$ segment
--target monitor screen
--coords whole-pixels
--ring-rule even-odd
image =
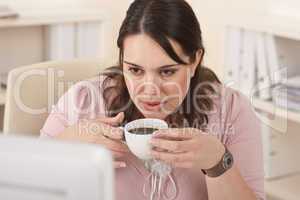
[[[57,141],[53,139],[46,139],[0,136],[0,195],[1,199],[10,200],[41,200],[64,200],[68,199],[77,200],[87,199],[92,200],[113,200],[114,195],[113,192],[113,181],[114,171],[112,163],[112,157],[109,151],[99,146],[79,143],[72,143]]]

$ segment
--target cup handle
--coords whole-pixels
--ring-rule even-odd
[[[126,143],[125,134],[123,134],[123,136],[122,141]],[[123,130],[124,133],[124,127],[122,126],[117,127]]]

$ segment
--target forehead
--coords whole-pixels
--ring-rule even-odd
[[[160,45],[156,42],[150,37],[145,34],[139,34],[135,35],[132,35],[127,37],[124,42],[124,60],[140,65],[144,67],[149,67],[153,68],[165,65],[176,64],[176,62],[171,58],[169,56]],[[185,60],[184,55],[179,44],[171,40],[170,39],[171,44],[173,47],[175,51],[181,58]]]

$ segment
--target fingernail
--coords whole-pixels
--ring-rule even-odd
[[[153,138],[158,137],[160,135],[158,131],[155,131],[152,135]]]
[[[150,144],[155,144],[157,141],[157,139],[151,139],[150,142]]]
[[[154,157],[156,156],[155,150],[154,152],[153,149],[150,153],[151,156]]]
[[[122,168],[126,167],[126,163],[120,163],[120,167],[124,167]]]

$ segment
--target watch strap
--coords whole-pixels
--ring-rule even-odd
[[[224,155],[223,155],[221,160],[213,167],[209,169],[202,169],[202,172],[206,175],[210,177],[217,177],[222,175],[223,174],[232,167],[233,163],[233,157],[230,151],[225,147],[225,151]]]

